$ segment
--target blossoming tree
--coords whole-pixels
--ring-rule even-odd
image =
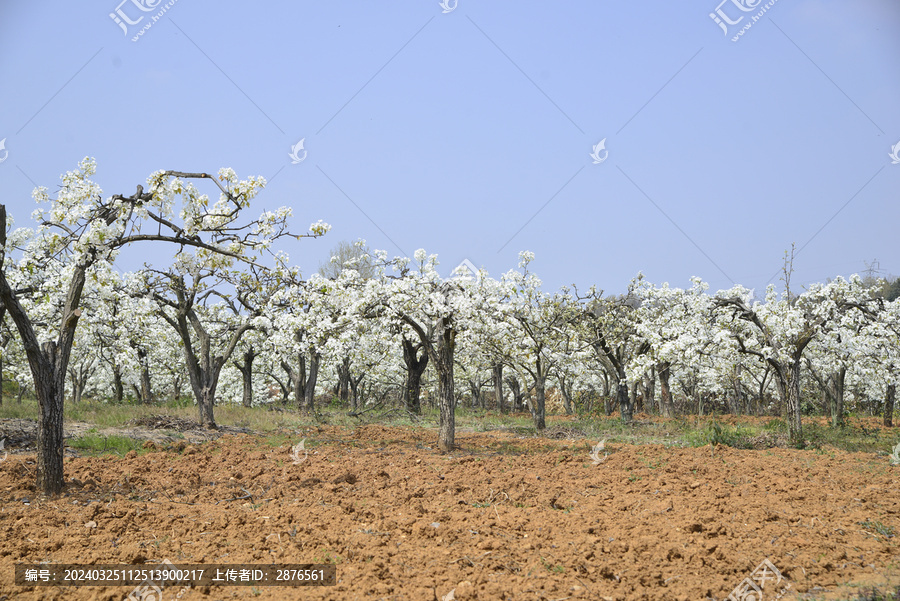
[[[141,242],[169,242],[181,249],[189,247],[210,262],[224,266],[250,260],[254,254],[269,248],[275,238],[288,234],[285,224],[289,211],[265,214],[259,219],[242,222],[244,211],[266,182],[261,177],[239,180],[232,169],[221,169],[217,177],[204,173],[158,171],[149,176],[147,192],[140,184],[132,196],[117,194],[103,199],[101,187],[90,178],[96,173],[96,161],[85,157],[76,169],[63,174],[57,198],[51,199],[45,187],[35,189],[35,200],[50,207],[34,213],[39,225],[28,245],[21,245],[8,233],[6,207],[0,204],[0,300],[16,326],[27,357],[41,414],[38,430],[37,488],[45,494],[56,494],[63,490],[63,406],[66,376],[77,326],[82,313],[81,303],[89,271],[99,264],[113,262],[122,247]],[[23,302],[29,295],[50,295],[62,299],[54,335],[41,338],[35,321]],[[7,269],[39,269],[54,260],[65,262],[64,277],[35,282],[26,289],[11,285]],[[218,201],[211,204],[208,196],[197,191],[191,180],[207,180],[216,183],[221,193]],[[5,262],[10,254],[22,253],[16,264]],[[319,235],[328,227],[322,224],[310,235]],[[173,208],[178,197],[182,201],[179,213]]]

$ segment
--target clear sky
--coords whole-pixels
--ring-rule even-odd
[[[0,0],[0,160],[0,199],[21,226],[29,223],[35,184],[54,190],[60,174],[93,155],[104,194],[130,193],[156,169],[214,172],[224,166],[270,180],[255,209],[292,205],[298,231],[320,218],[334,226],[325,239],[296,241],[286,250],[308,275],[340,240],[361,239],[394,255],[410,255],[419,247],[438,254],[446,273],[465,259],[497,276],[516,265],[517,253],[525,248],[537,254],[533,267],[550,290],[572,283],[620,293],[639,270],[652,282],[686,286],[695,274],[717,289],[739,283],[758,290],[777,278],[785,249],[797,243],[794,283],[808,283],[862,271],[876,259],[883,273],[900,274],[900,167],[888,156],[900,140],[900,3],[895,0],[829,1],[692,0],[681,2],[460,0],[285,2],[119,0],[80,2]],[[131,255],[120,267],[127,270],[141,263]],[[163,251],[143,247],[140,260]]]

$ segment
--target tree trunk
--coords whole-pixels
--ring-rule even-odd
[[[546,381],[547,377],[546,368],[543,363],[539,353],[535,361],[535,398],[532,412],[535,429],[539,432],[543,431],[546,426],[546,410],[545,406],[546,402]]]
[[[351,377],[347,379],[351,392],[351,401],[354,412],[361,409],[363,405],[363,395],[360,395],[359,388],[362,381],[365,377],[365,372],[356,378]]]
[[[514,375],[505,379],[513,395],[511,411],[516,412],[521,411],[521,407],[523,395],[518,380]]]
[[[421,413],[421,404],[420,400],[421,386],[421,378],[428,364],[428,356],[427,351],[423,350],[421,357],[417,357],[418,348],[410,341],[404,337],[402,341],[403,353],[404,362],[406,366],[406,384],[404,390],[404,397],[407,411],[417,415]]]
[[[131,343],[136,352],[140,366],[140,387],[137,391],[141,403],[147,405],[152,404],[151,382],[149,366],[148,353],[145,348],[134,342]]]
[[[189,369],[189,377],[193,393],[198,405],[198,415],[201,426],[211,429],[217,429],[214,417],[214,403],[216,382],[210,381],[210,375],[207,370],[193,369]]]
[[[745,409],[744,404],[744,399],[742,383],[741,381],[742,367],[741,363],[738,363],[735,367],[734,377],[733,381],[735,397],[734,406],[734,413],[738,415],[743,414]]]
[[[776,373],[779,390],[781,394],[786,413],[791,441],[799,446],[803,443],[802,430],[800,387],[800,374],[801,368],[799,357],[795,357],[794,361],[788,366],[781,365]]]
[[[198,411],[201,426],[211,429],[217,429],[217,425],[214,418],[215,395],[218,381],[218,372],[214,374],[204,370],[195,375],[197,381],[195,384],[195,378],[191,376],[191,382],[195,397],[198,403]]]
[[[256,354],[254,347],[250,346],[243,354],[243,363],[236,362],[234,363],[242,375],[242,405],[247,408],[252,407],[253,399],[253,383],[252,381],[253,371],[252,367]]]
[[[763,411],[763,408],[767,406],[765,399],[765,392],[768,385],[768,382],[773,373],[771,367],[768,366],[761,379],[759,389],[759,395],[755,415],[761,415]]]
[[[896,391],[896,384],[890,384],[886,387],[883,423],[885,427],[892,427],[893,425],[892,418],[894,410]]]
[[[83,391],[86,384],[86,378],[79,367],[70,371],[72,386],[72,400],[74,404],[78,404],[81,402],[83,395]]]
[[[566,382],[565,378],[560,377],[559,381],[560,391],[563,400],[564,410],[567,415],[573,415],[574,411],[571,397],[569,389]]]
[[[278,376],[271,372],[265,373],[277,383],[277,391],[273,385],[269,384],[267,392],[267,399],[269,400],[273,399],[276,395],[280,395],[282,405],[285,406],[288,400],[289,391],[287,382],[283,382]]]
[[[64,389],[64,371],[62,376],[53,367],[57,362],[57,350],[55,342],[46,342],[43,347],[43,353],[47,360],[34,375],[36,395],[40,404],[41,412],[37,437],[37,489],[48,495],[55,495],[61,493],[64,487],[63,453],[64,447],[63,423]]]
[[[305,393],[306,369],[305,359],[301,353],[298,353],[298,368],[294,369],[290,364],[285,361],[281,361],[281,366],[286,373],[290,384],[290,388],[294,396],[294,403],[298,410],[302,410],[303,406],[303,397]]]
[[[340,400],[346,402],[349,400],[350,358],[346,356],[342,361],[341,367],[338,371],[339,379],[339,392]]]
[[[309,372],[305,383],[304,394],[304,409],[307,415],[313,415],[315,412],[315,392],[317,379],[320,363],[320,355],[314,351],[310,351],[309,368]]]
[[[124,397],[124,386],[122,378],[121,370],[117,364],[113,364],[113,382],[114,402],[118,404],[122,404]]]
[[[616,399],[620,410],[622,421],[628,423],[633,422],[633,414],[634,408],[629,397],[629,388],[626,376],[623,369],[618,375]]]
[[[408,370],[407,374],[404,398],[407,411],[417,415],[421,413],[421,403],[420,399],[421,393],[421,380],[422,372],[417,370]]]
[[[358,412],[362,407],[360,403],[360,397],[357,382],[352,377],[347,379],[349,400],[352,412]]]
[[[600,336],[593,344],[594,349],[601,361],[609,364],[614,371],[614,375],[616,379],[616,400],[619,407],[622,421],[628,423],[633,422],[634,407],[629,398],[629,388],[623,360],[621,356],[623,352],[621,348],[614,350],[611,348],[604,337]]]
[[[142,366],[140,380],[140,392],[142,403],[149,406],[152,402],[152,397],[151,380],[149,367],[145,362]],[[145,355],[146,351],[144,351]]]
[[[660,385],[660,395],[659,406],[660,414],[668,418],[675,418],[675,410],[669,382],[671,363],[663,361],[657,365],[657,373]]]
[[[655,389],[656,381],[655,366],[652,366],[647,374],[641,380],[642,395],[643,397],[645,410],[649,412],[654,409]]]
[[[85,274],[92,261],[88,257],[75,263],[62,313],[62,319],[57,343],[50,341],[40,345],[31,321],[5,277],[4,264],[6,245],[6,207],[0,204],[0,300],[16,325],[26,354],[34,382],[36,396],[41,410],[37,438],[36,487],[46,495],[57,495],[64,489],[63,448],[64,441],[63,426],[63,417],[65,382],[71,350],[74,343],[76,326],[81,314],[79,306],[86,278]]]
[[[494,390],[495,401],[497,404],[498,410],[501,414],[505,414],[507,411],[503,390],[503,364],[499,362],[492,366],[492,374]]]
[[[455,339],[456,333],[449,317],[443,317],[438,322],[436,330],[437,342],[435,350],[436,357],[435,366],[438,377],[439,410],[440,414],[438,447],[441,452],[451,452],[455,445],[455,416],[456,400],[454,386],[454,361]]]
[[[197,401],[200,424],[206,428],[214,430],[218,429],[214,417],[215,394],[222,369],[231,356],[243,335],[252,328],[249,324],[238,326],[232,331],[223,350],[218,355],[214,352],[212,339],[194,310],[192,302],[184,293],[184,289],[176,288],[178,303],[174,319],[163,310],[159,313],[163,319],[172,325],[181,338],[185,362],[192,390]],[[193,330],[194,337],[190,336]]]
[[[844,395],[846,368],[843,367],[832,374],[830,390],[830,396],[832,400],[831,405],[832,412],[831,415],[832,427],[838,427],[843,424],[844,402]]]
[[[214,417],[215,394],[224,358],[220,357],[211,357],[208,336],[205,332],[198,332],[198,337],[201,338],[200,344],[201,354],[199,358],[195,354],[189,337],[184,339],[184,350],[190,383],[198,406],[198,415],[201,426],[215,430],[217,426]],[[185,332],[187,327],[185,322]]]
[[[178,374],[174,376],[172,383],[173,395],[173,401],[177,403],[181,400],[181,390],[183,382],[183,374]]]

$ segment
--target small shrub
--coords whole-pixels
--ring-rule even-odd
[[[704,446],[708,444],[729,446],[739,448],[753,448],[749,441],[755,435],[752,430],[744,427],[724,425],[714,420],[709,422],[702,428],[687,432],[685,438],[690,445],[694,447]]]

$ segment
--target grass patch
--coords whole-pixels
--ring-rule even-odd
[[[658,444],[670,447],[698,447],[710,444],[746,449],[789,446],[787,422],[783,419],[732,416],[712,417],[683,416],[672,420],[643,415],[627,424],[617,416],[579,414],[567,417],[549,416],[547,430],[538,434],[529,413],[504,414],[461,406],[456,409],[457,432],[506,432],[522,438],[583,439],[594,442],[605,439],[612,443],[640,445]],[[436,430],[439,422],[439,410],[424,403],[420,416],[411,416],[402,408],[386,405],[357,417],[347,415],[350,408],[323,399],[317,406],[318,416],[308,416],[287,405],[268,405],[246,408],[239,404],[220,404],[215,407],[216,422],[221,425],[247,428],[270,438],[269,445],[275,447],[294,442],[298,431],[324,424],[350,428],[370,424],[415,430]],[[883,428],[872,419],[849,416],[843,426],[835,428],[821,418],[804,418],[803,431],[804,447],[821,451],[830,448],[883,455],[897,443],[896,429]],[[128,401],[117,404],[87,399],[77,404],[66,401],[65,422],[87,422],[99,428],[129,428],[136,419],[164,415],[194,421],[198,420],[197,408],[189,397],[147,405]],[[40,411],[36,400],[26,397],[18,404],[11,393],[0,409],[0,418],[38,420]],[[518,454],[544,451],[533,446],[533,440],[521,445],[516,441],[504,441],[491,449],[502,454]]]
[[[128,452],[133,450],[139,453],[145,452],[142,447],[143,441],[117,435],[109,436],[102,436],[95,434],[86,434],[84,436],[72,439],[67,446],[80,450],[83,454],[90,455],[116,454],[123,456]]]
[[[684,438],[691,447],[699,447],[707,445],[721,445],[739,448],[751,448],[750,439],[757,435],[759,430],[747,427],[722,424],[715,420],[711,420],[701,427],[686,432]]]
[[[860,525],[867,530],[872,531],[885,538],[891,538],[895,536],[895,531],[893,527],[885,525],[879,521],[865,520],[867,521],[860,522]]]
[[[9,419],[37,419],[39,414],[36,401],[25,399],[22,403],[10,402],[7,399],[0,408],[0,418]]]
[[[894,440],[895,435],[890,429],[881,427],[868,427],[859,420],[848,420],[840,427],[823,426],[817,423],[803,423],[803,437],[808,447],[819,448],[828,445],[850,452],[861,452],[872,453],[881,451]]]
[[[278,448],[285,445],[292,446],[296,443],[296,435],[292,435],[284,433],[273,433],[265,436],[262,440],[265,445],[271,448]]]

